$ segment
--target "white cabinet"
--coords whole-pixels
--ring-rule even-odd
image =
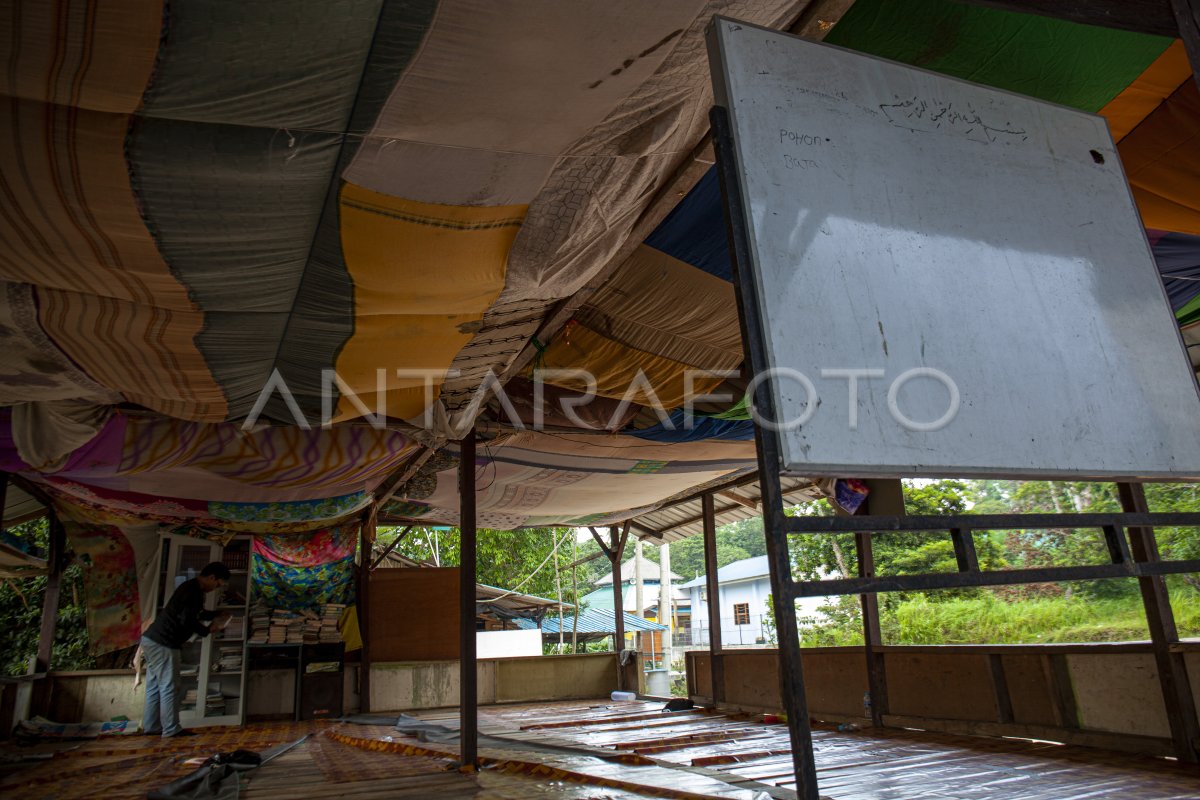
[[[161,610],[177,587],[189,579],[198,577],[204,566],[211,562],[220,561],[230,568],[231,578],[226,589],[206,595],[205,608],[216,611],[229,611],[232,616],[228,627],[202,638],[192,638],[181,650],[181,691],[180,720],[185,727],[241,724],[244,718],[244,701],[246,663],[247,607],[249,589],[250,539],[244,536],[232,539],[226,547],[191,537],[168,535],[163,540],[161,569],[156,609]]]

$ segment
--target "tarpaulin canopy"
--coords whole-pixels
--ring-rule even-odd
[[[482,414],[487,438],[477,454],[479,522],[486,527],[617,523],[751,472],[755,464],[728,247],[715,175],[673,184],[679,174],[703,175],[710,90],[703,32],[714,13],[782,29],[798,20],[806,0],[599,0],[566,4],[544,0],[299,0],[289,3],[8,0],[0,42],[8,74],[1,111],[8,144],[0,150],[0,331],[0,468],[21,475],[80,527],[79,548],[98,552],[110,530],[239,531],[273,535],[337,528],[372,506],[382,485],[397,488],[383,518],[457,524],[456,439]],[[1102,114],[1109,120],[1172,305],[1200,364],[1200,102],[1183,47],[1174,40],[938,0],[857,0],[826,36],[834,44]],[[490,371],[511,379],[514,420],[496,400],[475,397]],[[602,399],[574,415],[562,403],[591,389]],[[561,370],[542,393],[528,378],[533,368]],[[695,426],[680,428],[681,406],[700,398]]]

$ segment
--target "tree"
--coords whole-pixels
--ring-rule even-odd
[[[573,529],[555,528],[529,528],[507,531],[480,529],[477,538],[477,579],[479,583],[506,589],[518,588],[520,593],[552,598],[557,595],[552,555],[556,545],[561,548],[559,562],[565,564],[562,555],[571,553],[570,538],[575,535]],[[394,549],[397,553],[416,560],[451,567],[460,565],[460,533],[457,528],[443,529],[428,527],[415,527]],[[377,541],[386,546],[398,535],[401,528],[380,528]],[[568,590],[564,595],[564,601],[574,603]]]
[[[47,582],[46,576],[0,580],[0,669],[6,675],[14,676],[26,673],[38,646],[43,603]],[[70,561],[63,573],[60,588],[60,600],[51,663],[56,670],[74,670],[96,668],[96,659],[90,655],[81,568]],[[48,548],[48,526],[46,518],[13,526],[7,532],[29,547],[31,552],[45,554]]]
[[[763,524],[760,516],[727,524],[716,529],[715,538],[718,569],[733,562],[766,554]],[[703,536],[696,534],[671,543],[671,553],[672,571],[686,581],[705,574],[704,543]],[[646,548],[646,559],[658,562],[657,548]]]

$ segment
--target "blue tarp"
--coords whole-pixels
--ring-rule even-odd
[[[727,281],[732,281],[731,260],[716,169],[712,168],[707,173],[646,240],[645,244],[688,264]]]
[[[1179,311],[1200,293],[1200,236],[1177,233],[1158,233],[1151,231],[1152,250],[1166,289],[1173,311]]]
[[[671,429],[662,423],[649,428],[638,430],[628,429],[622,432],[643,439],[666,443],[674,443],[707,440],[724,440],[747,441],[754,438],[754,426],[751,420],[727,420],[698,416],[687,418],[683,409],[676,409],[670,416]]]
[[[580,614],[577,634],[615,634],[615,615],[611,609],[586,609]],[[667,631],[665,626],[624,612],[624,627],[627,632],[640,631]],[[542,622],[541,629],[544,634],[557,634],[559,630],[559,619],[556,613],[545,617]],[[522,629],[533,629],[538,627],[533,620],[520,618],[513,621]],[[563,632],[570,633],[573,628],[573,615],[565,615],[563,619]]]

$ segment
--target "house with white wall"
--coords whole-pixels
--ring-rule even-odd
[[[774,646],[770,641],[768,605],[771,594],[769,567],[766,555],[734,562],[718,569],[717,578],[719,589],[719,604],[723,647],[763,647]],[[709,619],[706,577],[702,575],[680,587],[691,594],[691,646],[709,646]],[[817,609],[828,602],[827,598],[803,598],[796,603],[800,617],[822,617]]]

